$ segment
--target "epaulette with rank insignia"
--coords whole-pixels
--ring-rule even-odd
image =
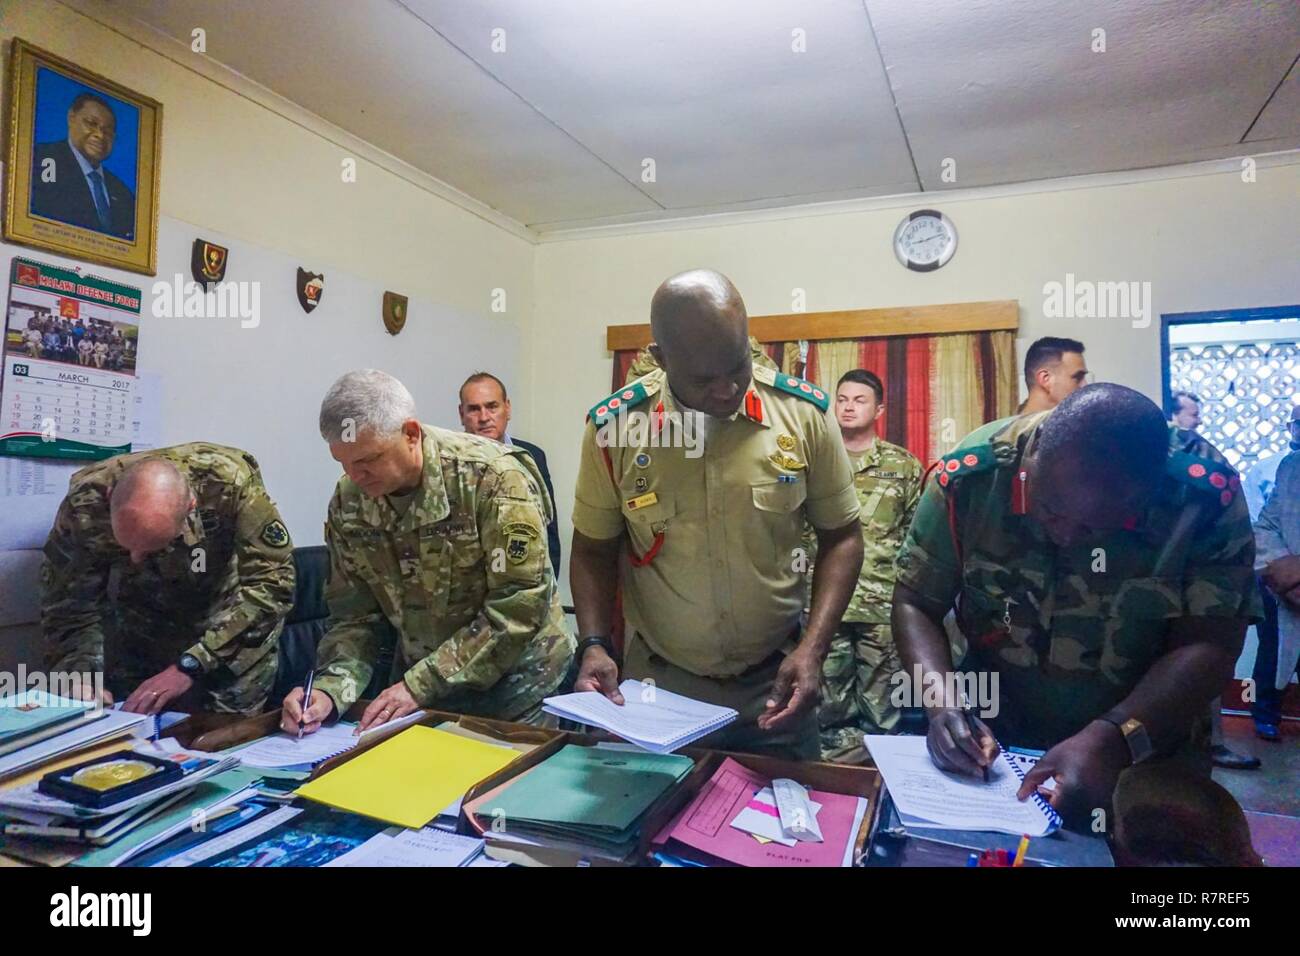
[[[613,393],[591,408],[588,415],[598,428],[610,417],[647,399],[652,389],[646,387],[646,379],[642,378],[629,383],[619,390]]]
[[[826,393],[818,386],[803,379],[777,372],[773,377],[772,385],[785,392],[810,402],[824,412],[829,408],[829,399]]]
[[[1235,470],[1227,463],[1181,451],[1172,451],[1168,457],[1166,471],[1169,476],[1194,488],[1214,495],[1223,507],[1227,507],[1241,488],[1240,480]]]
[[[947,487],[952,479],[997,467],[998,462],[991,444],[984,443],[955,450],[938,460],[936,469],[937,479],[941,487]]]

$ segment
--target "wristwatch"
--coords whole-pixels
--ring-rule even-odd
[[[1134,718],[1129,718],[1122,721],[1109,716],[1101,716],[1100,719],[1116,727],[1122,735],[1128,748],[1133,765],[1137,764],[1153,755],[1153,750],[1148,733],[1142,722]]]
[[[611,639],[606,636],[589,636],[579,640],[575,654],[575,660],[580,665],[587,650],[594,646],[600,646],[612,660],[615,656],[615,652]]]
[[[187,676],[195,680],[204,673],[204,669],[200,660],[195,656],[187,652],[183,652],[180,656],[177,662],[178,669]]]

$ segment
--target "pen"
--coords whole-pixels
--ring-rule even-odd
[[[1022,835],[1021,839],[1012,864],[1013,868],[1022,866],[1029,842],[1029,835]]]
[[[297,739],[301,739],[303,732],[303,718],[309,707],[312,692],[314,677],[314,667],[309,672],[305,682],[298,726]]]
[[[975,710],[964,690],[961,696],[961,703],[962,711],[971,734],[979,740],[984,732],[978,728],[975,717]],[[988,765],[982,768],[982,774],[984,782],[988,782],[990,777]]]

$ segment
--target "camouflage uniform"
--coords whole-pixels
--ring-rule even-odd
[[[197,442],[107,459],[79,470],[73,477],[46,544],[42,575],[42,620],[48,669],[62,671],[105,671],[105,686],[121,701],[143,681],[176,663],[183,651],[194,655],[204,668],[197,703],[217,711],[253,714],[262,710],[275,675],[282,622],[292,605],[295,581],[291,539],[264,487],[256,460],[245,451],[214,444]],[[125,468],[145,459],[164,459],[178,465],[197,500],[178,539],[137,566],[116,542],[110,526],[109,492]]]
[[[803,600],[802,568],[796,563],[804,520],[824,529],[844,528],[859,515],[850,468],[837,425],[826,413],[828,398],[818,386],[755,364],[752,382],[737,413],[728,420],[710,419],[701,454],[689,456],[679,428],[684,414],[660,369],[628,385],[592,408],[584,435],[573,517],[575,530],[594,540],[624,539],[620,570],[627,638],[621,674],[739,711],[733,724],[704,738],[700,745],[810,759],[818,757],[816,714],[811,710],[785,729],[769,732],[756,727],[780,665],[798,639]],[[651,425],[639,434],[607,435],[630,409],[647,413]]]
[[[922,471],[921,463],[908,450],[879,438],[860,456],[850,452],[864,545],[864,560],[854,594],[838,628],[823,667],[822,702],[819,709],[822,756],[825,760],[862,764],[868,757],[862,745],[862,733],[886,733],[896,726],[900,713],[891,701],[891,678],[902,669],[890,626],[895,561],[919,499]],[[804,536],[811,556],[815,551],[815,538],[809,528]]]
[[[1259,619],[1261,607],[1252,579],[1253,537],[1238,478],[1217,450],[1202,439],[1171,447],[1166,476],[1146,511],[1131,528],[1064,549],[1055,547],[1039,525],[1025,513],[1024,496],[1016,494],[1019,463],[1032,436],[1051,412],[994,422],[973,432],[947,457],[925,490],[898,560],[898,581],[945,608],[956,604],[958,622],[970,645],[965,668],[998,673],[1000,713],[988,722],[1007,744],[1047,748],[1069,737],[1125,699],[1162,653],[1169,621],[1180,618]]]
[[[399,634],[386,687],[401,680],[422,706],[511,720],[541,721],[540,701],[558,687],[569,669],[576,643],[565,629],[555,580],[547,555],[546,528],[552,507],[532,459],[524,452],[481,437],[424,425],[422,482],[403,509],[390,498],[368,498],[346,476],[339,481],[329,507],[324,536],[331,556],[331,576],[326,595],[331,615],[319,652],[315,687],[330,695],[340,715],[366,691],[381,655],[386,620]]]
[[[634,359],[625,377],[625,384],[646,376],[659,369],[659,365],[647,347],[640,350]],[[780,372],[779,368],[768,355],[756,338],[750,335],[749,340],[751,358],[754,365],[771,369]]]

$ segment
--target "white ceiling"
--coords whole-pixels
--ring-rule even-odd
[[[467,0],[113,0],[112,8],[188,44],[195,25],[207,29],[207,55],[370,143],[539,231],[822,201],[1018,182],[1300,148],[1300,2],[1291,0]],[[941,179],[944,159],[955,160],[956,181]],[[792,51],[794,30],[803,30],[807,52]],[[505,52],[491,49],[496,28],[505,30]],[[1105,30],[1106,52],[1092,51],[1097,28]],[[645,159],[655,162],[655,182],[642,181]]]

